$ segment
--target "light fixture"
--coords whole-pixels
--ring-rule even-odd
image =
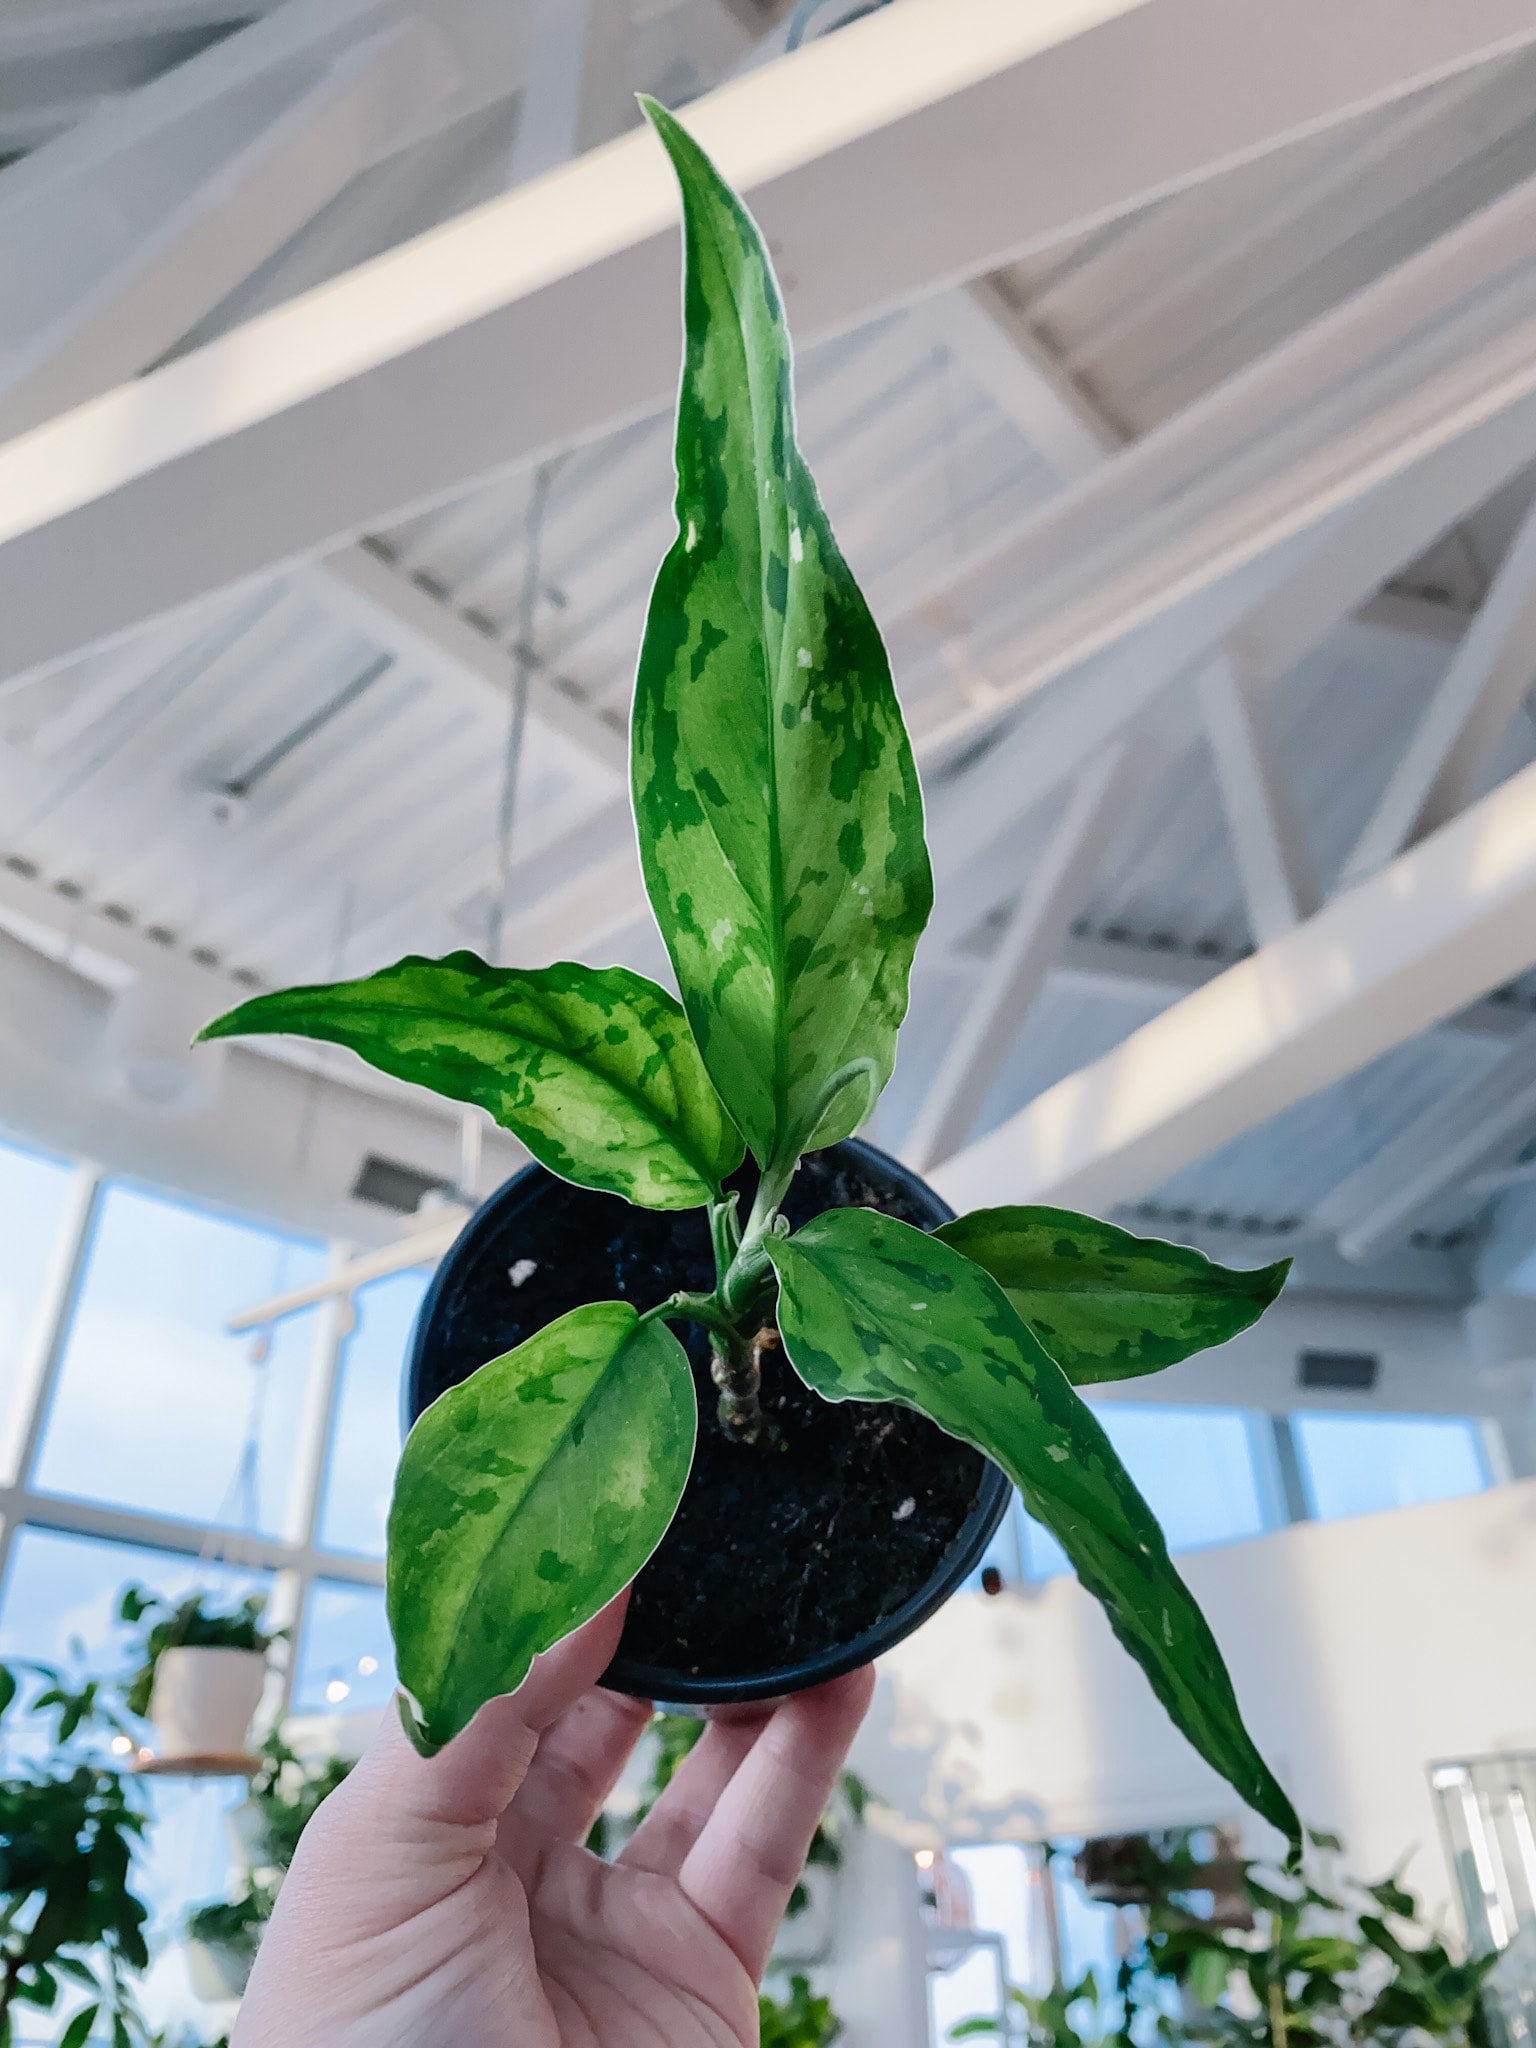
[[[346,1682],[340,1679],[334,1679],[326,1685],[325,1696],[330,1705],[338,1705],[349,1697],[351,1688]]]

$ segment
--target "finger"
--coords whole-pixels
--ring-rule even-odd
[[[811,1840],[873,1692],[874,1674],[867,1668],[813,1691],[794,1696],[778,1708],[731,1778],[681,1868],[680,1886],[755,1977],[760,1977],[792,1891],[803,1870]]]
[[[554,1840],[583,1841],[617,1782],[652,1714],[649,1703],[594,1689],[576,1700],[543,1734],[525,1780],[503,1817],[498,1842],[514,1860],[534,1847]]]
[[[599,1679],[617,1647],[628,1599],[627,1590],[589,1622],[538,1658],[518,1691],[487,1702],[469,1725],[433,1759],[422,1759],[409,1744],[394,1714],[387,1715],[382,1735],[354,1777],[362,1781],[358,1791],[371,1794],[405,1823],[473,1829],[498,1820],[523,1783],[534,1759],[540,1736]]]
[[[767,1723],[767,1714],[738,1720],[711,1722],[616,1860],[621,1864],[675,1878],[726,1788]]]

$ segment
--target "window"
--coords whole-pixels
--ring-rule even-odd
[[[42,1339],[57,1368],[38,1429],[36,1416],[14,1415],[38,1447],[19,1478],[22,1517],[0,1532],[0,1655],[122,1672],[132,1634],[115,1621],[121,1586],[133,1579],[172,1599],[198,1586],[230,1599],[272,1584],[275,1572],[317,1568],[288,1515],[296,1482],[325,1450],[317,1577],[308,1582],[296,1628],[294,1710],[331,1712],[384,1707],[395,1682],[377,1563],[397,1446],[400,1367],[424,1280],[403,1274],[367,1290],[356,1335],[337,1359],[330,1413],[311,1397],[328,1384],[338,1318],[312,1309],[283,1320],[266,1341],[226,1334],[230,1313],[321,1277],[323,1249],[289,1234],[111,1183],[88,1206],[77,1171],[0,1145],[0,1426],[17,1403],[32,1347]],[[225,1895],[232,1863],[227,1813],[246,1796],[240,1779],[142,1781],[151,1821],[136,1886],[151,1907],[153,1964],[143,1990],[156,2023],[200,2020],[175,1939],[188,1908]],[[61,2007],[18,2035],[18,2048],[54,2042],[68,2013]],[[36,1741],[13,1715],[2,1734],[8,1761],[15,1766]],[[47,1275],[72,1271],[80,1276],[72,1302],[50,1295]],[[167,1522],[180,1521],[190,1549],[165,1549]],[[251,1568],[218,1561],[232,1548]]]
[[[310,1591],[299,1648],[292,1701],[294,1712],[349,1712],[387,1706],[393,1696],[395,1673],[383,1591],[379,1588],[318,1581]]]
[[[355,1304],[357,1322],[343,1353],[321,1526],[321,1541],[326,1548],[373,1557],[384,1555],[386,1518],[401,1439],[401,1371],[428,1280],[419,1272],[406,1272],[380,1280],[359,1291]]]
[[[1127,1469],[1161,1525],[1173,1553],[1261,1534],[1266,1524],[1253,1453],[1249,1417],[1237,1411],[1096,1402],[1094,1411]],[[1038,1523],[1026,1518],[1023,1545],[1027,1575],[1037,1581],[1071,1570],[1065,1554],[1055,1538]]]
[[[1313,1515],[1326,1520],[1427,1503],[1477,1492],[1490,1483],[1476,1423],[1464,1418],[1315,1413],[1295,1415],[1292,1424],[1299,1459]]]
[[[127,1187],[111,1186],[101,1202],[34,1481],[40,1489],[273,1536],[281,1533],[292,1475],[297,1429],[315,1341],[315,1313],[289,1317],[269,1338],[228,1335],[224,1322],[234,1310],[320,1277],[324,1260],[319,1247]]]
[[[94,1668],[116,1668],[131,1636],[117,1620],[118,1595],[124,1584],[133,1580],[166,1597],[179,1598],[195,1586],[210,1588],[237,1601],[248,1592],[268,1590],[269,1576],[182,1554],[25,1526],[14,1537],[0,1610],[0,1656],[17,1655],[67,1665],[74,1645]]]
[[[7,1425],[20,1382],[55,1249],[61,1238],[73,1174],[69,1167],[10,1146],[0,1144],[0,1215],[5,1221],[0,1236],[0,1431]]]

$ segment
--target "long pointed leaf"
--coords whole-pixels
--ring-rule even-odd
[[[571,1181],[662,1210],[702,1206],[743,1158],[743,1144],[710,1083],[681,1008],[666,991],[624,968],[593,969],[565,962],[542,970],[496,969],[463,950],[436,961],[412,956],[363,979],[256,996],[204,1028],[203,1040],[253,1034],[294,1034],[344,1045],[389,1074],[485,1109],[552,1171]]]
[[[1075,1385],[1110,1382],[1157,1372],[1200,1351],[1225,1342],[1255,1322],[1277,1297],[1289,1270],[1289,1260],[1252,1270],[1224,1268],[1193,1248],[1135,1235],[1101,1220],[1048,1206],[1003,1206],[973,1212],[940,1227],[936,1234],[997,1279],[1017,1312]]]
[[[81,2048],[89,2039],[100,2009],[98,2004],[93,2003],[82,2008],[72,2019],[60,2039],[59,2048]]]
[[[611,1301],[576,1308],[442,1396],[416,1422],[403,1451],[388,1526],[387,1600],[408,1732],[424,1755],[444,1746],[489,1698],[517,1689],[537,1655],[592,1616],[628,1584],[658,1546],[677,1508],[691,1465],[698,1416],[691,1373],[679,1340],[661,1323],[640,1324],[633,1306]]]
[[[1230,1679],[1205,1619],[1169,1559],[1162,1533],[1094,1416],[1019,1317],[996,1282],[953,1248],[918,1230],[862,1209],[833,1210],[767,1247],[780,1276],[779,1324],[790,1360],[811,1386],[828,1399],[894,1400],[914,1408],[995,1459],[1018,1484],[1031,1513],[1055,1531],[1086,1589],[1100,1601],[1117,1636],[1142,1668],[1178,1729],[1257,1811],[1296,1839],[1296,1814],[1247,1734]]]
[[[678,536],[657,577],[641,655],[634,708],[633,785],[645,880],[706,1065],[756,1157],[765,1164],[849,1135],[864,1118],[891,1071],[914,949],[932,903],[917,777],[879,634],[835,539],[795,440],[790,346],[769,257],[753,220],[685,130],[656,104],[646,109],[675,166],[684,202],[686,355],[677,417]],[[839,1074],[848,1082],[832,1101],[827,1093]]]

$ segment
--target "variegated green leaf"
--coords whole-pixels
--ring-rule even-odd
[[[418,1749],[429,1756],[460,1732],[489,1698],[517,1689],[535,1658],[597,1612],[632,1580],[659,1544],[675,1513],[690,1471],[698,1413],[687,1358],[677,1338],[660,1322],[642,1324],[626,1302],[578,1307],[443,1395],[416,1421],[402,1454],[388,1526],[387,1602],[401,1685],[403,1719]]]
[[[1299,1833],[1295,1812],[1246,1733],[1231,1682],[1209,1627],[1169,1558],[1161,1531],[1097,1420],[1020,1319],[996,1281],[958,1252],[930,1235],[862,1208],[827,1211],[789,1238],[769,1239],[768,1249],[780,1276],[779,1325],[790,1360],[811,1386],[828,1399],[895,1400],[917,1410],[995,1459],[1018,1485],[1030,1512],[1057,1534],[1085,1588],[1099,1600],[1118,1638],[1141,1666],[1177,1728],[1255,1809],[1294,1838]]]
[[[496,969],[464,950],[437,961],[412,956],[363,979],[256,996],[206,1027],[202,1039],[262,1033],[294,1034],[344,1045],[387,1073],[483,1108],[520,1139],[540,1162],[565,1179],[662,1210],[703,1205],[744,1156],[741,1138],[715,1094],[680,1006],[665,990],[624,968],[593,969],[565,962],[542,970]]]
[[[789,342],[769,257],[751,217],[683,128],[657,105],[646,106],[681,182],[684,210],[686,355],[677,417],[678,536],[657,577],[641,655],[634,708],[633,784],[645,880],[708,1071],[760,1163],[847,1137],[863,1120],[891,1071],[914,949],[931,907],[932,889],[915,768],[879,634],[836,542],[795,439]],[[848,1084],[830,1101],[828,1089],[844,1073]]]
[[[973,1212],[941,1227],[935,1233],[993,1276],[1014,1307],[1075,1386],[1121,1380],[1159,1371],[1200,1351],[1225,1342],[1257,1321],[1278,1295],[1291,1266],[1289,1260],[1252,1270],[1226,1269],[1195,1249],[1154,1239],[1143,1239],[1099,1219],[1051,1207],[1005,1206]]]

